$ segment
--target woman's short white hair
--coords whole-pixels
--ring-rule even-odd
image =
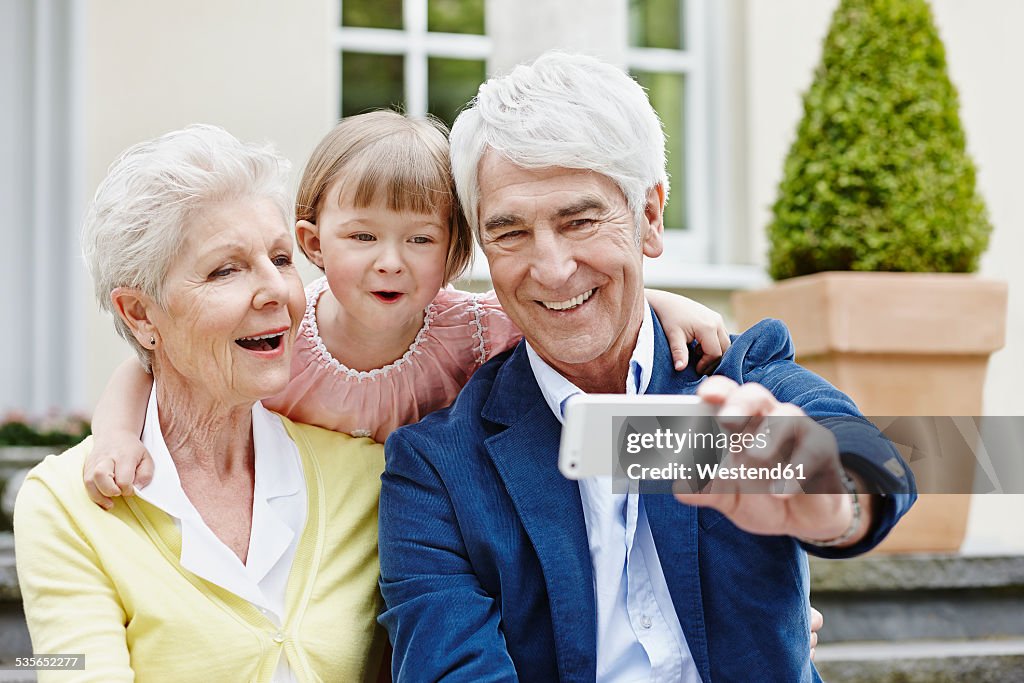
[[[193,217],[209,203],[248,198],[270,199],[279,208],[284,223],[291,227],[292,204],[287,188],[289,164],[270,146],[241,142],[225,130],[216,126],[196,124],[130,147],[110,166],[89,207],[82,232],[83,251],[101,308],[112,313],[118,333],[128,341],[148,370],[152,352],[140,345],[112,305],[111,292],[118,287],[135,287],[163,305],[163,281]]]
[[[589,56],[550,50],[528,65],[520,65],[505,76],[492,78],[480,86],[478,93],[454,123],[450,136],[452,170],[456,187],[472,231],[479,237],[478,215],[479,195],[478,169],[480,161],[489,148],[523,168],[562,167],[595,171],[613,180],[622,191],[639,227],[648,191],[660,183],[668,194],[664,132],[660,119],[652,107],[643,88],[620,69]]]

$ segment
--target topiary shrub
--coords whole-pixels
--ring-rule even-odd
[[[834,14],[814,81],[804,98],[804,115],[787,159],[769,231],[769,272],[778,280],[828,270],[968,272],[976,270],[991,230],[984,205],[976,191],[975,167],[965,150],[965,139],[958,113],[958,95],[947,74],[945,53],[926,0],[842,0]]]

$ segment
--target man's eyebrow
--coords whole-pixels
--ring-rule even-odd
[[[496,230],[509,227],[522,225],[524,221],[522,217],[516,214],[501,214],[487,218],[483,225],[484,230]]]
[[[556,215],[559,218],[567,218],[591,210],[602,210],[606,208],[605,203],[595,196],[585,196],[574,203],[557,210]]]

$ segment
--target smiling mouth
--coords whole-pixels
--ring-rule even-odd
[[[391,291],[373,291],[372,294],[381,301],[388,303],[393,303],[399,300],[403,296],[403,292]]]
[[[563,311],[572,310],[580,306],[591,298],[598,288],[594,288],[572,298],[564,301],[540,301],[539,303],[549,310],[558,311]]]
[[[272,351],[279,348],[284,338],[284,332],[279,333],[240,338],[235,340],[235,343],[248,350],[255,351]]]

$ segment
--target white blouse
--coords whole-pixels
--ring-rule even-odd
[[[142,442],[153,459],[154,475],[148,486],[135,489],[138,496],[174,518],[182,536],[180,563],[184,569],[248,601],[279,627],[284,622],[286,587],[299,539],[306,521],[307,502],[304,476],[297,447],[288,435],[280,419],[257,402],[252,409],[252,430],[255,453],[255,479],[250,542],[245,565],[209,528],[183,490],[175,465],[161,435],[155,382],[148,405]],[[286,658],[282,656],[273,678],[274,683],[296,683]]]

